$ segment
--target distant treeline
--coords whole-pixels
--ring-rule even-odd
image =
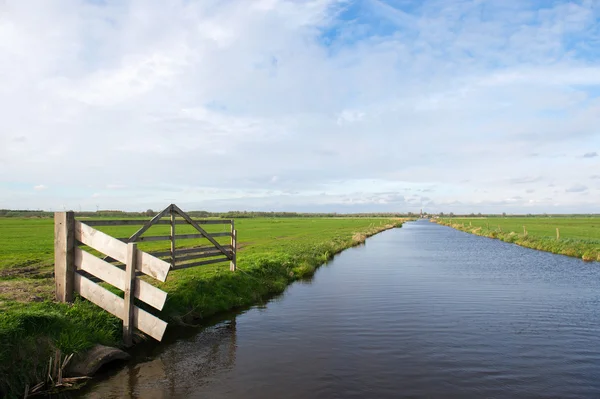
[[[188,213],[191,217],[198,218],[244,218],[267,217],[275,218],[306,217],[341,217],[345,216],[362,217],[403,217],[416,216],[411,213],[361,213],[351,214],[329,213],[308,213],[286,212],[268,212],[246,211],[211,212],[205,211],[189,211]],[[118,218],[135,217],[153,217],[158,213],[151,209],[141,212],[130,212],[115,210],[107,210],[75,212],[76,216],[83,217],[114,217]],[[0,209],[0,217],[53,217],[54,213],[40,210],[16,210]]]
[[[351,213],[347,214],[341,213],[314,213],[280,212],[240,211],[217,212],[199,211],[191,211],[187,213],[192,217],[197,218],[245,218],[266,217],[275,218],[330,217],[342,217],[346,216],[359,217],[417,217],[421,214],[412,212],[402,213]],[[424,217],[432,217],[436,216],[449,218],[456,217],[536,217],[598,217],[600,214],[490,214],[475,213],[463,214],[445,213],[441,212],[436,214],[425,214]],[[118,218],[135,217],[151,217],[157,214],[154,210],[149,209],[142,212],[128,212],[116,210],[106,210],[75,212],[76,215],[82,217],[114,217]],[[22,217],[45,218],[53,217],[54,213],[41,210],[18,210],[0,209],[0,217]]]

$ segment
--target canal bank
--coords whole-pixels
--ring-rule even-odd
[[[196,325],[212,315],[257,303],[274,294],[282,292],[290,282],[310,276],[316,268],[344,249],[361,244],[368,237],[384,230],[401,226],[401,219],[364,218],[303,218],[290,221],[285,219],[243,219],[238,225],[242,247],[238,261],[239,272],[230,273],[227,265],[174,271],[165,284],[157,284],[161,289],[169,293],[166,305],[160,316],[174,325]],[[47,379],[48,358],[56,358],[57,350],[62,350],[62,358],[73,352],[82,353],[97,343],[113,346],[120,346],[121,333],[119,320],[84,300],[76,300],[73,305],[50,302],[18,303],[5,308],[0,318],[0,337],[2,344],[0,355],[0,393],[10,397],[21,397],[27,385],[31,387]]]
[[[556,228],[556,238],[547,236],[539,236],[534,233],[529,233],[526,226],[522,226],[524,231],[521,234],[514,231],[503,231],[499,224],[496,228],[492,219],[492,229],[488,220],[480,218],[475,222],[480,225],[473,225],[470,220],[460,222],[460,219],[431,219],[432,222],[475,235],[496,239],[528,248],[549,252],[556,254],[579,258],[585,261],[600,261],[600,244],[597,240],[589,239],[585,240],[581,239],[565,237],[560,238],[559,229]],[[537,222],[534,217],[527,221],[531,229]]]

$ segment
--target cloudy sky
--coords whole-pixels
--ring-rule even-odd
[[[173,202],[188,210],[267,210],[361,212],[369,211],[494,212],[501,213],[600,212],[600,0],[563,1],[545,0],[216,0],[50,1],[0,0],[0,208],[74,210],[162,208]]]

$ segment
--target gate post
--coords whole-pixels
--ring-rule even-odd
[[[75,233],[75,220],[73,211],[67,212],[56,212],[54,216],[55,225],[54,228],[54,240],[55,266],[54,270],[55,278],[55,292],[57,301],[62,302],[72,302],[74,290],[74,275],[75,267],[74,263]]]
[[[232,257],[230,263],[230,271],[236,271],[237,266],[236,261],[236,256],[237,248],[236,250],[237,242],[237,232],[234,227],[234,221],[232,218],[231,225],[231,251]]]
[[[174,269],[176,264],[176,247],[175,236],[176,214],[171,205],[170,216],[170,234],[171,244],[170,248],[171,254],[171,268]]]
[[[132,344],[134,319],[134,303],[137,256],[137,243],[128,243],[127,247],[126,270],[124,296],[123,332],[123,339],[125,346],[131,346]]]

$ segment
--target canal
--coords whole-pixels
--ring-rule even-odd
[[[291,285],[284,294],[265,304],[231,316],[186,338],[153,349],[118,371],[93,383],[79,394],[87,398],[345,398],[447,397],[600,397],[600,264],[532,250],[499,241],[471,235],[425,221],[417,221],[369,238],[365,245],[347,250],[319,269],[312,280]]]

